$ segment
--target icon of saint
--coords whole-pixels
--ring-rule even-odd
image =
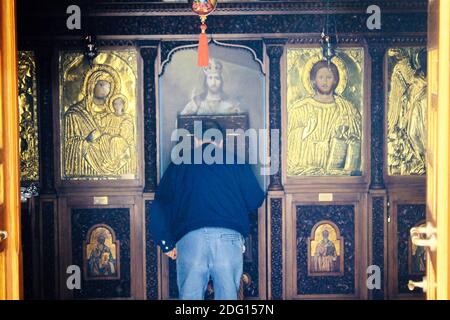
[[[314,255],[312,258],[313,263],[312,264],[312,272],[338,272],[338,267],[337,262],[338,258],[335,245],[329,238],[329,231],[325,229],[322,233],[323,239],[317,244]]]
[[[341,80],[338,68],[334,63],[321,60],[313,64],[310,72],[309,79],[313,94],[296,102],[288,108],[287,151],[287,175],[361,175],[361,116],[357,108],[348,100],[335,91]]]
[[[89,275],[94,277],[109,276],[116,274],[115,262],[116,263],[110,248],[105,244],[106,236],[104,233],[100,233],[96,239],[97,243],[90,253],[88,260],[88,267]]]
[[[397,49],[393,49],[388,52],[390,56],[397,60],[390,77],[389,108],[387,118],[388,131],[387,136],[388,169],[390,175],[421,175],[425,174],[426,164],[425,153],[426,155],[426,132],[427,86],[427,51],[423,48],[413,55],[409,52]]]
[[[110,158],[108,140],[104,138],[100,123],[101,119],[108,113],[108,105],[110,97],[116,94],[120,89],[120,80],[117,74],[111,67],[104,65],[98,65],[92,69],[86,74],[83,85],[83,98],[79,101],[69,107],[63,116],[63,127],[64,133],[63,137],[64,157],[64,176],[69,177],[92,176],[108,173],[103,166],[106,159]]]

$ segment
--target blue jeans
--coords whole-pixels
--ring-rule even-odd
[[[243,270],[244,238],[240,233],[234,230],[224,228],[208,227],[205,227],[192,231],[183,236],[176,244],[177,254],[176,264],[177,268],[177,281],[179,292],[179,299],[184,300],[203,300],[210,275],[213,281],[214,291],[214,298],[217,300],[236,300],[238,293]]]

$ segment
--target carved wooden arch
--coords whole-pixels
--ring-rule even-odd
[[[265,75],[264,68],[264,63],[259,59],[257,54],[256,54],[255,50],[248,46],[240,44],[229,43],[220,41],[213,39],[209,40],[209,44],[214,44],[221,47],[233,49],[242,50],[247,52],[251,54],[253,61],[257,63],[259,67],[262,74]],[[177,46],[170,50],[165,60],[161,62],[159,73],[159,78],[163,75],[166,67],[171,61],[174,54],[179,51],[187,50],[191,50],[197,48],[198,44],[194,43],[192,44],[188,44]]]

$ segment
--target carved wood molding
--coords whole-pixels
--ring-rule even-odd
[[[270,201],[270,210],[271,228],[270,232],[271,254],[270,258],[271,268],[270,286],[271,290],[270,295],[271,299],[276,300],[283,299],[283,255],[282,244],[283,236],[282,227],[283,203],[282,198],[272,198]]]
[[[310,14],[300,11],[292,11],[287,14],[260,14],[254,10],[245,15],[232,13],[212,16],[208,19],[208,31],[212,34],[266,34],[272,34],[283,37],[297,33],[318,33],[322,29],[324,21],[324,14]],[[120,14],[110,14],[105,12],[97,16],[89,16],[85,19],[89,25],[93,26],[91,32],[99,36],[105,35],[150,36],[155,35],[167,37],[174,35],[197,35],[199,31],[197,18],[191,14],[187,15],[163,15],[156,12],[151,15],[139,14],[134,15]],[[409,10],[406,8],[398,12],[383,12],[382,19],[382,30],[372,31],[367,29],[366,22],[368,16],[366,12],[334,11],[333,15],[337,22],[337,28],[340,34],[347,34],[352,33],[380,35],[406,33],[413,34],[419,32],[425,34],[427,27],[427,12]],[[65,27],[67,16],[59,13],[50,17],[50,12],[46,14],[26,17],[27,23],[20,25],[19,37],[33,37],[50,38],[58,36],[80,36],[79,32],[70,31]]]
[[[52,62],[53,50],[50,48],[40,48],[36,50],[36,68],[38,92],[39,134],[39,139],[40,175],[40,180],[41,194],[55,194],[55,169],[54,156],[55,147],[53,141],[53,126],[52,91]]]
[[[356,1],[352,0],[333,0],[328,2],[304,0],[292,2],[272,1],[236,2],[223,2],[219,3],[215,12],[218,13],[241,12],[250,12],[254,11],[282,13],[295,11],[314,12],[329,10],[334,11],[350,10],[355,11],[365,11],[367,7],[375,3],[369,0]],[[180,13],[191,14],[190,3],[164,3],[160,1],[141,1],[139,2],[122,0],[114,3],[107,1],[99,2],[94,4],[89,7],[89,11],[93,14],[108,12],[109,13],[140,13],[147,12],[170,13]],[[376,3],[383,10],[395,11],[398,10],[406,10],[422,11],[426,12],[428,3],[424,0],[402,1],[393,1],[381,0]]]
[[[271,146],[270,151],[271,162],[278,156],[278,168],[277,173],[270,176],[270,181],[269,190],[273,191],[278,190],[283,190],[281,178],[281,161],[282,157],[281,150],[281,145],[282,141],[281,136],[281,71],[280,60],[284,52],[286,39],[266,39],[265,41],[267,54],[269,59],[269,118],[270,130],[279,130],[278,141],[278,155],[272,155],[273,146],[273,141],[270,141]]]
[[[155,69],[155,64],[158,53],[158,49],[157,45],[152,47],[141,47],[140,51],[143,61],[144,66],[143,77],[144,101],[144,164],[145,179],[144,192],[151,192],[155,191],[157,183],[157,143],[156,120],[156,104]]]
[[[387,48],[387,43],[369,42],[369,49],[368,49],[371,59],[371,143],[371,178],[370,189],[384,189],[385,187],[383,174],[384,168],[384,101],[385,97],[384,90],[384,78],[383,74],[384,58]]]

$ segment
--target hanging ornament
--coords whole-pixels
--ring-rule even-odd
[[[334,15],[329,16],[330,8],[330,0],[327,0],[327,7],[326,11],[327,11],[325,18],[325,22],[320,37],[320,42],[322,46],[322,51],[323,59],[327,61],[329,66],[331,64],[331,60],[336,56],[336,49],[338,42],[338,37],[336,24],[336,20]]]
[[[336,45],[334,37],[330,35],[325,33],[325,31],[324,30],[321,34],[321,40],[320,40],[322,48],[322,53],[324,58],[328,63],[329,66],[331,63],[332,58],[336,56],[335,47]]]
[[[206,33],[207,26],[205,22],[206,22],[207,16],[212,13],[215,9],[217,4],[217,0],[193,0],[192,4],[192,8],[193,12],[199,15],[201,23],[200,27],[201,31],[199,38],[198,53],[198,66],[203,67],[207,67],[209,62],[208,45],[208,39]]]
[[[98,53],[95,36],[88,35],[83,38],[84,42],[84,55],[87,59],[90,67],[92,67],[94,59],[97,57]]]

